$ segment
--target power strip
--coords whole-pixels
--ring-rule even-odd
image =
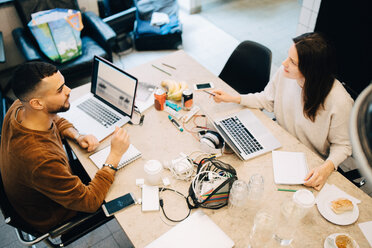
[[[183,118],[184,122],[186,122],[187,123],[192,117],[193,116],[200,110],[200,107],[196,105],[194,105],[187,114],[185,114]]]

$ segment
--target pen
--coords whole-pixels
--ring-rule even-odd
[[[162,62],[163,65],[173,69],[176,70],[176,68],[170,65],[163,63]]]
[[[171,115],[168,115],[169,120],[171,121],[174,126],[182,132],[183,132],[183,129],[175,119],[173,119]]]
[[[276,190],[281,191],[294,192],[295,192],[298,190],[286,189],[279,188]]]
[[[215,96],[215,94],[205,90],[203,90],[204,92],[213,96]]]
[[[164,73],[165,73],[170,76],[173,76],[171,74],[154,65],[152,64],[153,67],[159,70]]]

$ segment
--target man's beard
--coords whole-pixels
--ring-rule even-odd
[[[64,106],[60,106],[58,109],[54,109],[47,111],[51,114],[55,114],[68,111],[70,108],[70,104],[67,105],[69,106],[62,105]]]

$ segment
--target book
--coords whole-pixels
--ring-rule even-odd
[[[121,159],[117,168],[120,169],[127,165],[128,164],[141,157],[142,156],[141,152],[133,145],[131,143],[128,149],[123,155]],[[91,155],[89,157],[99,169],[102,168],[102,167],[106,160],[110,152],[110,146],[108,146]]]
[[[276,184],[303,184],[305,178],[308,173],[308,168],[305,157],[305,154],[301,152],[293,152],[273,151],[272,154],[273,166],[274,176],[274,180]]]

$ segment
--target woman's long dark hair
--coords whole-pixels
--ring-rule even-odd
[[[303,90],[303,95],[304,107],[303,111],[305,116],[314,122],[316,118],[316,115],[320,108],[324,108],[324,103],[327,96],[332,88],[335,78],[335,71],[336,67],[332,48],[320,34],[316,33],[306,33],[293,39],[298,55],[299,64],[298,65],[300,71],[305,79]]]

